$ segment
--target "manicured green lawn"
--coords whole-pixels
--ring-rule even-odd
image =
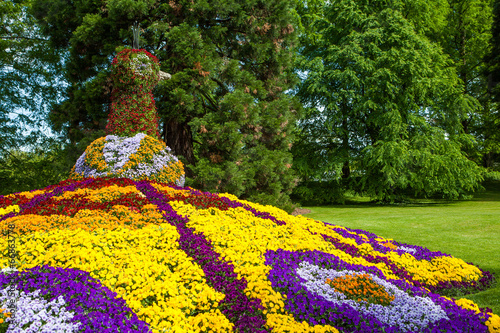
[[[326,222],[351,228],[367,230],[385,238],[391,238],[397,241],[422,246],[434,251],[440,251],[473,263],[479,267],[493,273],[497,281],[500,280],[500,182],[485,184],[486,189],[476,194],[473,200],[467,201],[456,201],[422,200],[417,203],[401,205],[379,205],[363,202],[362,198],[345,205],[339,205],[319,207],[303,207],[310,209],[311,213],[304,216]],[[493,287],[485,291],[463,296],[475,302],[481,307],[487,307],[492,308],[495,314],[500,314],[500,283],[496,282]]]

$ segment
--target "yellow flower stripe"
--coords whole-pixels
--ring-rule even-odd
[[[83,188],[72,191],[68,191],[59,196],[53,198],[57,200],[68,199],[78,195],[82,195],[85,198],[95,202],[104,202],[111,201],[120,197],[120,196],[132,193],[136,193],[140,196],[145,196],[134,186],[122,186],[113,185],[95,189]]]
[[[12,212],[18,212],[20,211],[20,207],[17,205],[12,205],[4,208],[0,208],[0,216],[5,215]]]
[[[148,323],[154,333],[165,332],[209,332],[228,332],[232,330],[233,324],[217,309],[219,302],[226,296],[207,285],[203,270],[178,247],[179,235],[175,227],[165,222],[160,225],[151,225],[136,230],[119,226],[114,230],[97,229],[91,232],[82,229],[72,230],[62,229],[45,232],[36,232],[19,238],[16,247],[19,252],[20,263],[18,267],[22,271],[38,265],[45,264],[56,267],[81,269],[90,273],[92,277],[99,279],[104,286],[117,293],[138,316],[142,320]],[[0,242],[0,248],[7,248],[7,240],[3,238]],[[1,267],[7,266],[6,260],[2,260]]]
[[[38,190],[31,192],[27,191],[14,194],[10,194],[5,196],[7,198],[11,198],[24,197],[28,199],[31,199],[36,196],[47,192],[44,190]],[[51,192],[50,190],[49,192]]]
[[[344,243],[356,246],[363,255],[367,254],[386,257],[393,263],[407,271],[413,276],[415,280],[427,283],[430,285],[436,285],[441,281],[477,281],[482,277],[482,273],[476,266],[468,264],[464,260],[453,257],[438,257],[431,260],[418,260],[408,253],[401,256],[391,250],[385,254],[375,250],[370,244],[366,243],[359,245],[353,240],[341,237],[335,233],[335,236],[328,232],[324,232],[325,228],[323,228],[314,220],[301,216],[295,217],[276,207],[267,205],[266,206],[239,199],[233,195],[225,193],[218,195],[246,204],[255,209],[267,212],[276,218],[285,222],[289,223],[294,220],[301,219],[301,223],[312,231],[311,226],[306,223],[306,220],[314,221],[317,226],[315,229],[324,234],[335,238]],[[392,243],[393,239],[385,239],[381,236],[376,239],[385,246],[394,249],[395,245]],[[342,228],[352,234],[368,239],[367,235],[361,234],[357,234]]]
[[[438,257],[434,258],[430,261],[424,260],[417,260],[410,254],[404,254],[401,256],[394,252],[388,252],[385,256],[399,267],[402,267],[412,275],[415,280],[421,281],[429,284],[430,285],[436,285],[441,281],[477,281],[482,277],[482,273],[476,266],[470,265],[461,259],[453,257]]]
[[[329,325],[320,325],[310,326],[305,320],[301,323],[296,321],[291,315],[275,314],[268,314],[266,323],[271,329],[272,327],[272,332],[281,333],[297,332],[310,333],[336,333],[340,332],[334,327]]]
[[[489,332],[490,333],[499,333],[500,331],[500,316],[497,315],[492,313],[488,313],[490,314],[490,318],[486,322],[485,324],[487,325]]]
[[[192,205],[177,201],[169,202],[179,215],[189,216],[190,222],[186,225],[204,234],[212,243],[215,251],[220,254],[225,260],[235,262],[235,272],[240,277],[245,277],[248,283],[245,293],[249,296],[259,298],[262,302],[270,327],[276,327],[276,331],[294,321],[293,317],[288,315],[284,309],[284,297],[279,293],[273,290],[267,276],[271,268],[265,265],[264,253],[268,250],[275,250],[280,249],[292,251],[303,250],[317,250],[333,254],[350,263],[378,267],[391,278],[399,279],[390,273],[384,265],[369,263],[361,258],[354,258],[342,251],[338,250],[330,243],[324,240],[319,234],[315,235],[304,232],[302,219],[287,221],[286,225],[280,226],[269,220],[256,217],[250,212],[242,208],[230,209],[224,212],[214,208],[198,210]],[[317,230],[326,231],[317,221]],[[283,321],[286,317],[287,323],[276,323],[277,320]],[[314,224],[309,221],[309,227],[314,228]],[[301,323],[297,323],[298,327],[303,327]],[[298,328],[297,332],[302,332],[302,328]],[[330,229],[331,234],[335,233]],[[284,317],[274,315],[284,315]]]
[[[170,186],[164,186],[160,184],[156,183],[151,183],[151,185],[161,193],[165,195],[173,196],[179,194],[183,194],[181,195],[187,196],[190,194],[190,190],[177,190]]]

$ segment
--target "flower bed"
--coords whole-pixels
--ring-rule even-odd
[[[0,228],[4,231],[14,224],[17,271],[4,271],[0,276],[0,331],[19,332],[33,330],[37,332],[439,332],[500,332],[500,318],[487,309],[480,309],[471,301],[439,296],[452,288],[486,289],[492,282],[491,274],[450,255],[382,238],[365,231],[330,225],[301,216],[292,216],[277,208],[248,202],[227,194],[203,193],[194,189],[146,180],[87,178],[82,180],[71,180],[37,191],[18,193],[0,197]],[[0,244],[4,255],[0,258],[0,268],[8,267],[8,235],[3,231]],[[6,299],[14,297],[18,311],[10,317]]]

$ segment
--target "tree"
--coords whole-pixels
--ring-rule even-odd
[[[500,165],[500,113],[499,109],[500,103],[500,17],[500,2],[496,0],[493,6],[493,20],[491,32],[492,36],[490,43],[490,51],[485,57],[486,66],[485,75],[487,78],[488,86],[487,101],[483,115],[481,132],[483,136],[483,144],[484,148],[483,161],[483,166],[493,169],[495,166],[495,162]]]
[[[479,168],[462,153],[460,142],[467,138],[460,131],[456,106],[464,108],[470,106],[463,98],[460,83],[439,45],[430,41],[424,34],[429,28],[419,28],[418,22],[426,22],[419,16],[412,16],[411,4],[423,6],[424,2],[402,1],[383,2],[364,0],[341,0],[326,4],[305,29],[307,42],[302,43],[300,69],[305,75],[297,93],[308,112],[301,122],[300,143],[294,149],[298,169],[301,174],[317,180],[335,180],[344,186],[370,195],[382,201],[400,200],[409,194],[427,196],[438,194],[450,198],[455,198],[477,188],[481,175]],[[314,166],[319,162],[320,169]]]
[[[6,150],[0,159],[0,182],[2,185],[0,188],[0,195],[5,195],[13,193],[43,188],[57,183],[68,178],[69,171],[72,166],[67,164],[64,154],[64,145],[47,141],[27,151],[16,149],[10,149]]]
[[[160,119],[160,134],[168,146],[183,159],[192,185],[204,190],[234,193],[243,198],[290,208],[288,196],[293,186],[291,146],[296,115],[299,105],[286,91],[295,85],[296,80],[291,67],[295,39],[294,22],[289,2],[282,0],[272,2],[256,0],[240,1],[231,0],[195,2],[184,0],[168,2],[116,0],[103,2],[78,0],[70,2],[55,0],[34,0],[33,13],[54,47],[65,50],[69,53],[65,68],[66,78],[70,84],[63,102],[53,106],[50,118],[55,130],[62,130],[74,145],[85,139],[101,135],[109,109],[109,100],[112,87],[109,78],[109,65],[117,47],[132,43],[131,25],[139,25],[142,29],[141,46],[159,58],[162,70],[172,74],[172,79],[161,82],[154,93]]]
[[[475,140],[470,143],[466,143],[463,148],[479,165],[488,166],[488,158],[497,148],[498,144],[492,131],[491,122],[494,112],[490,100],[490,94],[488,90],[487,63],[484,58],[490,53],[492,33],[491,29],[493,21],[493,0],[449,0],[446,21],[446,25],[436,37],[440,44],[453,61],[453,65],[456,69],[463,88],[463,97],[469,99],[474,108],[461,108],[461,126],[466,134],[472,134]]]
[[[6,155],[8,150],[40,144],[46,136],[42,130],[47,109],[51,102],[56,101],[60,88],[60,78],[57,74],[61,57],[53,49],[48,46],[48,41],[41,36],[32,16],[29,14],[30,2],[8,0],[0,2],[0,79],[1,83],[0,88],[0,156]],[[25,133],[31,131],[31,136]]]

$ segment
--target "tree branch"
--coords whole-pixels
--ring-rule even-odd
[[[18,39],[33,40],[44,41],[48,42],[50,40],[41,38],[36,38],[20,36],[17,37],[13,36],[0,36],[0,39],[10,39],[8,40]]]

